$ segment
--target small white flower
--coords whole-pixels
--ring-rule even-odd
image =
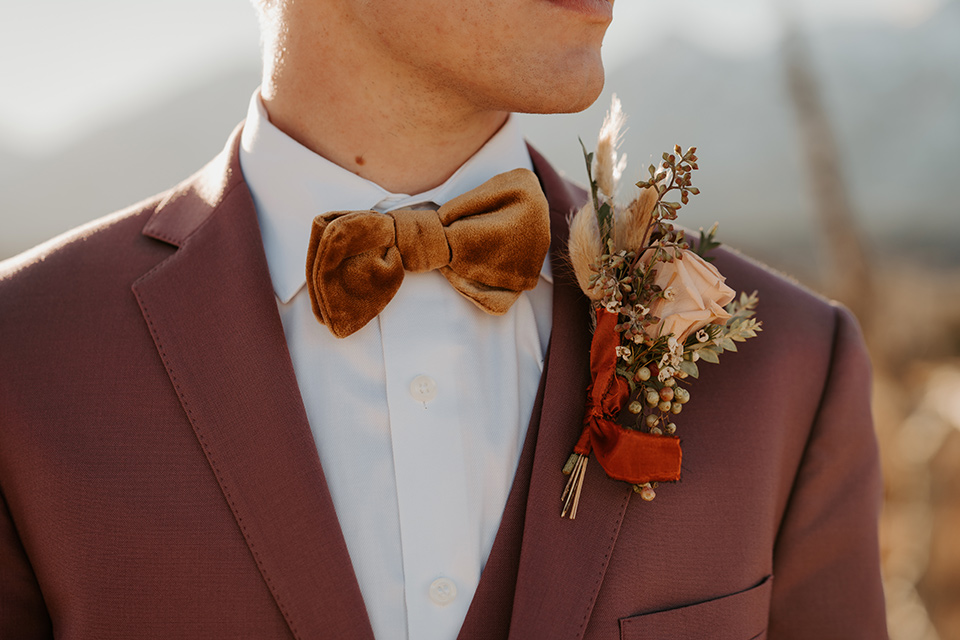
[[[647,315],[650,313],[650,309],[642,305],[637,304],[637,306],[639,310],[639,315],[642,317]]]
[[[616,353],[617,357],[627,360],[631,357],[631,350],[629,347],[617,346],[616,349]]]
[[[672,301],[676,298],[676,293],[672,287],[669,287],[663,291],[663,298],[668,301]]]
[[[693,351],[691,359],[692,362],[695,363],[700,359],[699,353],[697,351]]]
[[[675,368],[669,367],[660,367],[658,375],[658,381],[662,382],[674,376],[676,372]]]
[[[669,336],[667,342],[669,351],[662,356],[659,362],[658,366],[662,368],[665,367],[671,367],[675,369],[679,367],[683,359],[684,347],[674,336]]]
[[[709,341],[709,335],[705,329],[702,329],[697,332],[696,337],[699,343],[703,343]]]

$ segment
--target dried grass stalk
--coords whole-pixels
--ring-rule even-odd
[[[591,288],[591,278],[597,274],[596,266],[603,250],[597,219],[592,203],[586,203],[573,217],[570,223],[569,253],[573,269],[580,287],[591,300],[599,300],[602,296],[601,292]]]
[[[610,109],[607,113],[598,136],[597,149],[594,158],[594,176],[598,189],[609,201],[613,201],[618,183],[626,164],[626,156],[618,157],[618,149],[621,139],[621,129],[625,120],[619,99],[613,94]]]
[[[637,197],[625,208],[616,210],[614,214],[613,239],[615,250],[636,250],[647,245],[652,229],[652,213],[656,204],[658,195],[656,190],[650,186],[641,190]]]

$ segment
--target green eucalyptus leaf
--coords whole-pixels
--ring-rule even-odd
[[[718,353],[709,347],[706,347],[699,350],[698,353],[701,359],[707,362],[716,364],[719,363],[719,358]]]
[[[687,360],[682,360],[679,366],[680,370],[689,376],[693,378],[699,378],[699,372],[698,368],[696,364],[692,362]]]

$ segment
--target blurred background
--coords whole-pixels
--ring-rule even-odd
[[[627,186],[674,144],[698,146],[701,166],[696,182],[702,191],[680,218],[693,228],[721,221],[720,238],[851,307],[861,319],[876,365],[875,410],[886,479],[886,502],[881,530],[891,637],[895,640],[960,639],[960,181],[960,1],[950,0],[619,0],[605,46],[607,89],[594,107],[574,116],[520,116],[529,140],[571,177],[583,181],[578,135],[591,147],[613,91],[619,95],[629,119],[624,148],[629,158]],[[243,116],[259,75],[257,23],[252,8],[243,0],[166,0],[162,2],[36,0],[5,4],[0,29],[0,260],[64,231],[169,187],[211,159]]]

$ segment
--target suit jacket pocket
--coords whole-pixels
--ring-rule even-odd
[[[620,620],[621,640],[755,640],[765,638],[773,576],[768,576],[756,586],[743,591],[696,604],[673,609],[628,617]]]

